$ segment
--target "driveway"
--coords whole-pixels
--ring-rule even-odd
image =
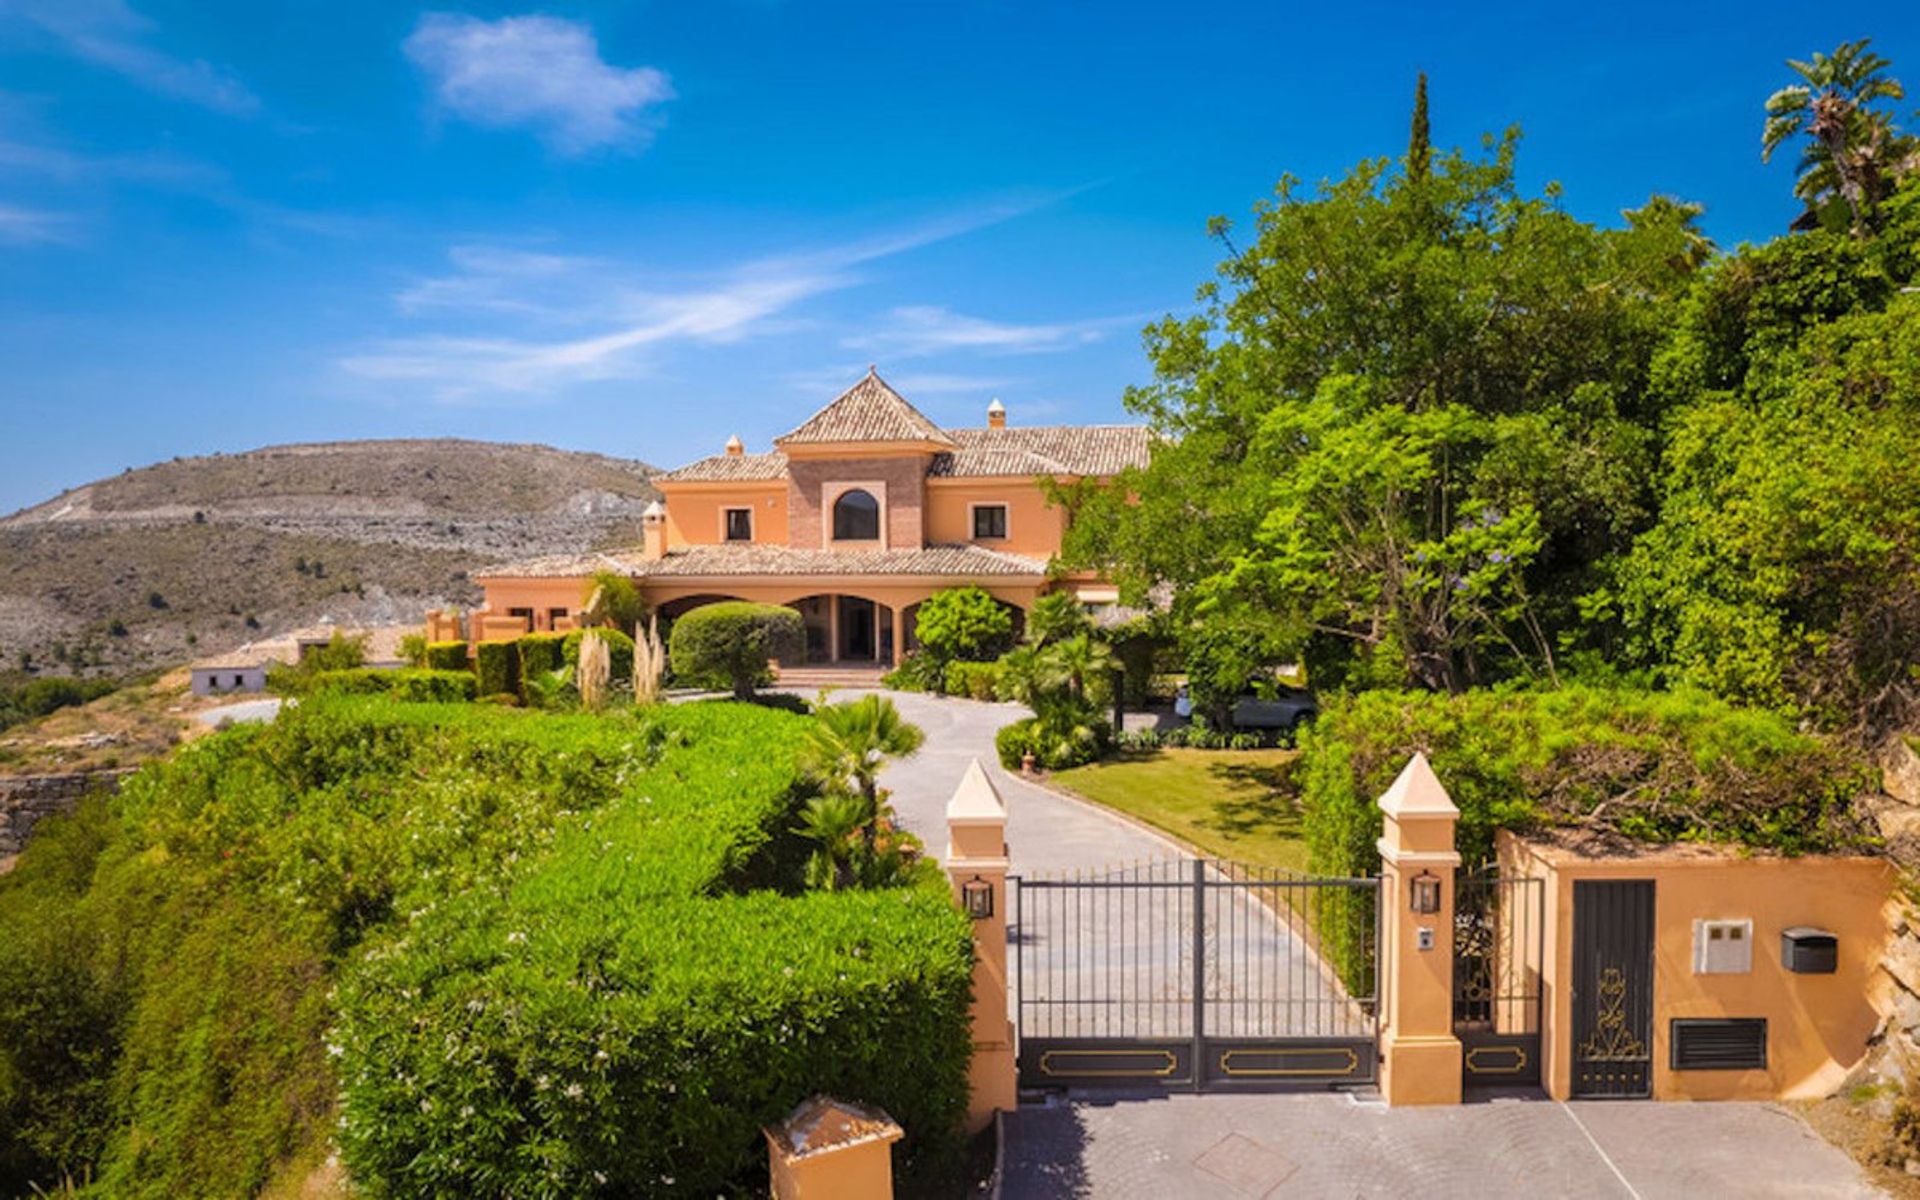
[[[1387,1109],[1373,1094],[1178,1094],[1125,1098],[1073,1096],[1026,1104],[1006,1117],[1003,1195],[1013,1200],[1065,1197],[1165,1200],[1282,1196],[1669,1197],[1862,1197],[1879,1195],[1845,1154],[1825,1142],[1791,1111],[1768,1103],[1553,1102],[1533,1096],[1433,1109]],[[1015,874],[1088,871],[1182,855],[1171,842],[1091,806],[1064,798],[998,768],[993,732],[1026,713],[1020,706],[890,692],[903,714],[927,733],[926,745],[916,757],[890,765],[882,777],[902,821],[938,856],[945,850],[944,808],[971,759],[979,757],[1009,807],[1009,846]]]

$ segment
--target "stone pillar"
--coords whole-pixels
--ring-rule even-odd
[[[892,1196],[891,1146],[904,1132],[887,1114],[877,1109],[816,1096],[802,1103],[780,1124],[762,1129],[769,1145],[770,1191],[775,1200],[889,1200]]]
[[[1005,837],[1007,808],[978,759],[971,762],[946,811],[950,839],[945,860],[956,902],[965,908],[963,891],[969,883],[984,884],[991,889],[991,915],[974,921],[975,945],[972,1018],[973,1056],[970,1071],[970,1097],[966,1129],[970,1133],[986,1128],[996,1111],[1011,1110],[1016,1106],[1015,1033],[1008,1015],[1006,878],[1009,863]]]
[[[892,665],[897,668],[905,661],[905,608],[902,604],[891,607],[891,625]]]
[[[835,593],[828,596],[829,634],[829,663],[838,664],[840,660],[840,595]]]
[[[1462,1096],[1462,1048],[1453,1031],[1452,994],[1455,871],[1461,860],[1454,843],[1458,812],[1422,754],[1416,753],[1378,803],[1384,817],[1384,833],[1377,843],[1382,860],[1381,935],[1378,976],[1382,982],[1381,1090],[1389,1105],[1458,1104]],[[1438,912],[1413,912],[1412,901],[1416,880],[1438,885]]]

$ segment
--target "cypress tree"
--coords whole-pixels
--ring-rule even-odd
[[[1414,182],[1424,181],[1429,175],[1431,156],[1430,128],[1428,110],[1427,78],[1423,70],[1418,74],[1407,161],[1407,177]]]

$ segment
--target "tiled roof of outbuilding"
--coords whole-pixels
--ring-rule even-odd
[[[953,444],[949,436],[881,379],[872,367],[865,377],[788,434],[775,439],[775,445],[864,442],[924,441],[945,445]]]
[[[714,544],[689,546],[674,550],[657,560],[647,560],[637,549],[589,555],[557,556],[498,565],[476,573],[474,578],[584,578],[602,570],[615,570],[641,578],[848,575],[1037,577],[1046,574],[1045,561],[965,544],[941,545],[895,550],[818,550],[756,544]]]

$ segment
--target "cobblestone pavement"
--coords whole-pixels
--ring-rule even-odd
[[[1273,1095],[1188,1095],[1029,1106],[1007,1116],[1002,1195],[1009,1200],[1097,1197],[1101,1200],[1244,1200],[1248,1197],[1501,1197],[1744,1198],[1849,1198],[1878,1196],[1853,1163],[1791,1113],[1774,1105],[1739,1103],[1580,1102],[1564,1105],[1538,1099],[1512,1099],[1447,1108],[1389,1109],[1379,1102],[1329,1092]]]

